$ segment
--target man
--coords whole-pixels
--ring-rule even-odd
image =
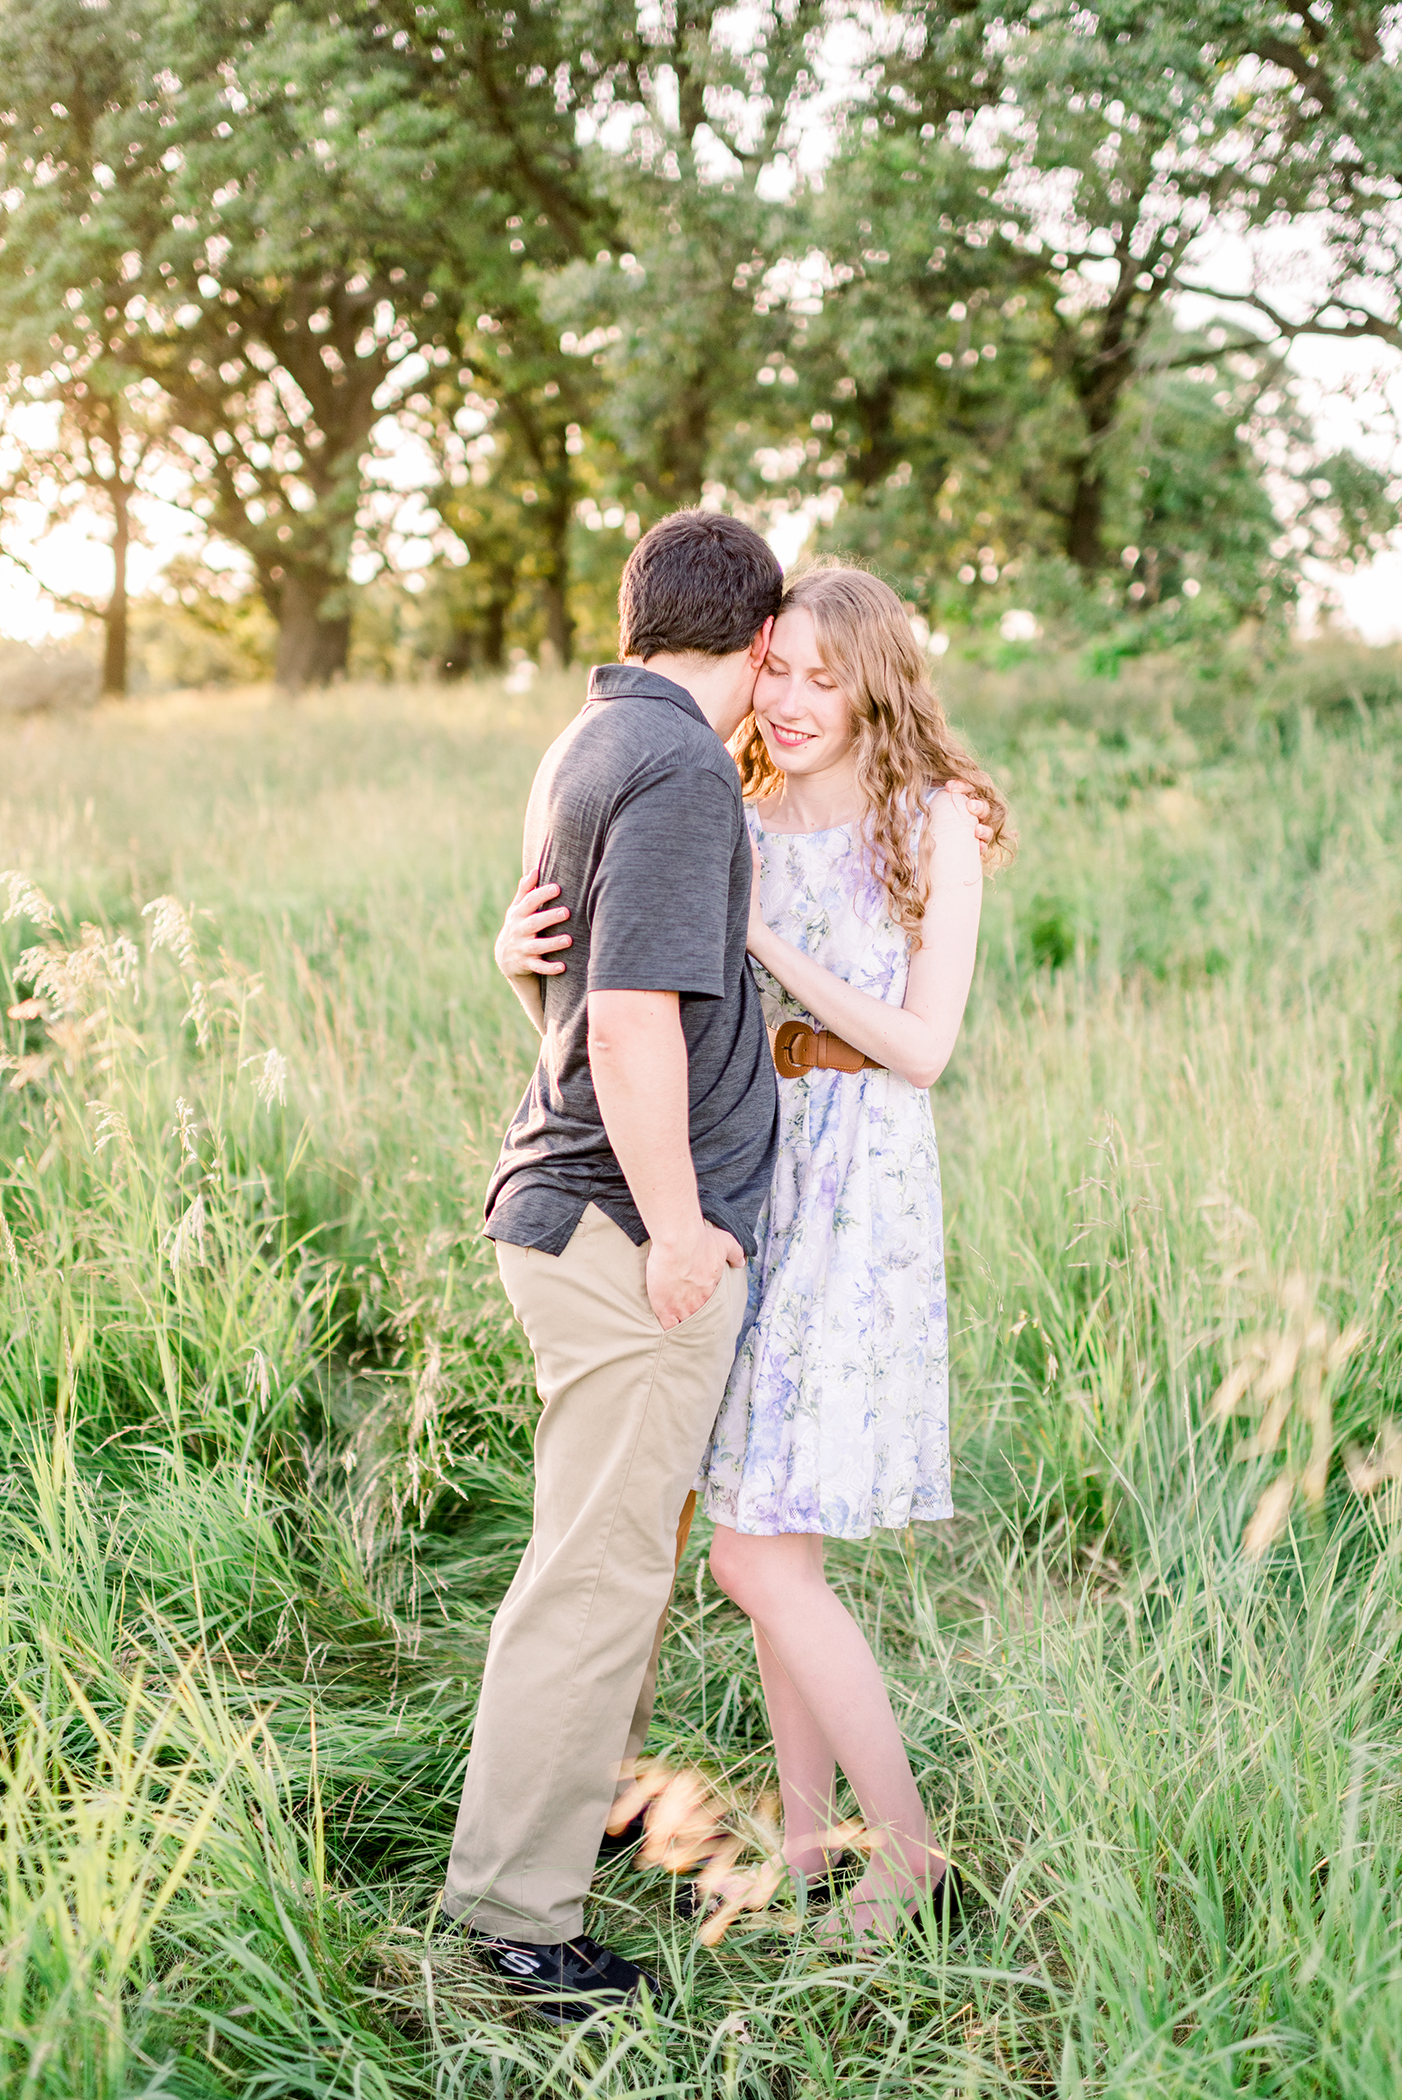
[[[533,1536],[493,1627],[443,1900],[496,1972],[560,2023],[632,1997],[654,1978],[582,1934],[583,1904],[620,1774],[645,1737],[682,1511],[721,1400],[746,1302],[745,1266],[777,1144],[777,1095],[766,1030],[745,955],[752,861],[735,768],[723,745],[748,712],[783,585],[775,555],[753,530],[725,515],[688,510],[662,521],[633,549],[620,586],[620,663],[594,671],[584,709],[543,758],[527,809],[523,885],[557,883],[573,906],[570,968],[517,986],[544,1039],[535,1075],[508,1131],[486,1202],[505,1290],[533,1348],[540,1399]]]

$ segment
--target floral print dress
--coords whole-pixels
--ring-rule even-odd
[[[774,1178],[757,1226],[758,1252],[749,1269],[749,1302],[736,1359],[697,1484],[707,1516],[745,1534],[816,1533],[851,1539],[952,1514],[948,1428],[948,1331],[938,1154],[929,1093],[888,1071],[865,1070],[855,1075],[822,1070],[779,1083],[781,1130]],[[751,809],[747,819],[760,851],[762,914],[773,931],[859,989],[896,1007],[904,1000],[908,971],[907,937],[891,920],[854,826],[803,834],[765,833]],[[769,1026],[794,1018],[818,1024],[763,968],[754,968]]]

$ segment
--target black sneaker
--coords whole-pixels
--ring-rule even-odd
[[[641,1842],[645,1833],[644,1812],[640,1810],[617,1834],[605,1831],[600,1841],[597,1858],[599,1863],[607,1863],[634,1851]]]
[[[663,2001],[658,1979],[585,1935],[566,1943],[536,1945],[467,1929],[467,1942],[509,1989],[532,2000],[534,2010],[544,2019],[559,2026],[584,2022],[600,2009],[635,2005],[644,1986],[656,2004]]]

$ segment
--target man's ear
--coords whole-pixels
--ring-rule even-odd
[[[774,616],[770,616],[753,638],[748,653],[750,664],[756,672],[760,669],[767,655],[774,625]]]

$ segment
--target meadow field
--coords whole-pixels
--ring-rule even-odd
[[[839,1581],[883,1657],[924,1790],[982,1904],[965,1938],[835,1960],[781,1913],[701,1947],[664,1874],[602,1873],[588,1929],[662,1971],[674,1999],[639,2021],[603,2019],[562,2039],[492,1987],[434,1920],[489,1620],[529,1526],[531,1375],[478,1231],[482,1183],[534,1050],[489,946],[518,869],[519,815],[536,758],[581,685],[348,688],[288,705],[260,693],[188,695],[0,725],[0,885],[7,1019],[0,1023],[0,2090],[21,2100],[247,2095],[258,2100],[612,2100],[894,2100],[894,2096],[1387,2096],[1402,2088],[1402,1440],[1398,1094],[1402,1055],[1402,680],[1395,662],[1320,645],[1309,667],[1216,693],[1147,669],[1093,682],[1073,663],[950,673],[956,715],[1012,791],[1023,850],[992,885],[969,1025],[937,1094],[956,1349],[956,1522],[833,1553]],[[772,1772],[745,1625],[709,1580],[699,1525],[679,1582],[653,1748],[706,1774],[759,1848]]]

